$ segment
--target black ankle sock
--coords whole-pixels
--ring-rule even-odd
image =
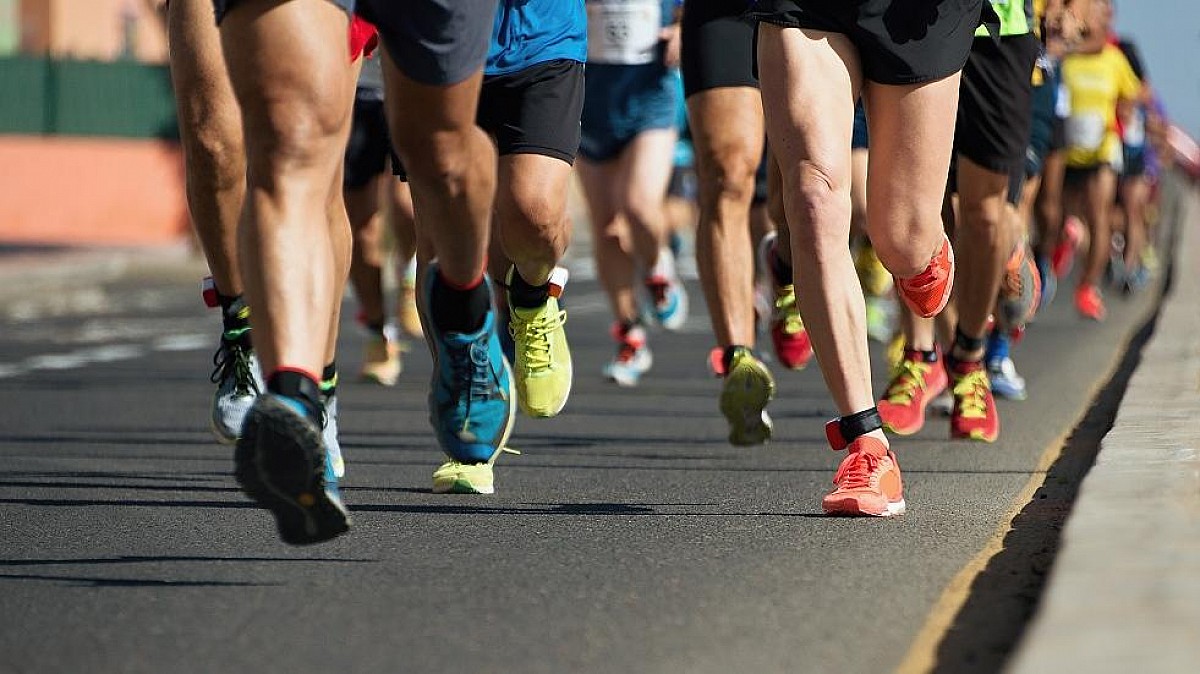
[[[777,285],[785,286],[788,285],[793,285],[793,279],[794,271],[791,265],[783,261],[781,257],[777,254],[775,247],[772,247],[767,255],[768,263],[772,275]]]
[[[508,288],[509,298],[511,306],[530,309],[534,309],[542,307],[548,301],[550,288],[549,282],[543,285],[535,286],[528,283],[515,268],[511,276],[511,281]]]
[[[321,395],[326,398],[336,395],[338,382],[338,373],[336,361],[332,361],[325,366],[322,372],[322,380],[319,385]]]
[[[739,349],[746,349],[746,347],[739,345],[731,345],[723,348],[722,360],[723,368],[725,373],[728,373],[732,364],[732,360]]]
[[[960,328],[956,328],[954,346],[964,352],[973,353],[984,349],[985,345],[985,337],[975,338],[971,337],[965,334]]]
[[[459,289],[454,287],[439,276],[434,282],[431,297],[429,310],[434,325],[443,332],[474,333],[482,327],[491,304],[491,299],[488,285],[482,281],[470,289]]]
[[[364,324],[365,329],[373,335],[376,336],[385,336],[386,321],[380,321],[378,322],[368,322]]]
[[[906,357],[929,364],[937,363],[939,360],[938,352],[935,350],[927,350],[908,348],[906,350]]]
[[[267,390],[272,393],[298,401],[305,409],[306,415],[319,427],[322,423],[322,403],[319,383],[306,374],[293,370],[277,370],[267,380]]]

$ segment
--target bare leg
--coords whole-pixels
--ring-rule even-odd
[[[526,282],[534,286],[547,284],[551,272],[564,254],[570,238],[570,222],[566,210],[566,199],[572,167],[560,159],[538,154],[513,154],[500,157],[499,174],[500,189],[497,194],[496,212],[499,236],[505,254]]]
[[[1115,197],[1116,181],[1116,174],[1111,168],[1103,167],[1088,178],[1085,190],[1085,203],[1086,219],[1090,234],[1090,243],[1086,266],[1081,279],[1081,285],[1098,285],[1108,260],[1111,242],[1111,232],[1110,211]]]
[[[593,250],[599,279],[609,298],[614,317],[617,321],[629,323],[634,322],[639,315],[634,292],[633,278],[636,265],[628,222],[618,210],[614,193],[618,165],[613,161],[598,164],[582,158],[577,163],[579,177],[589,207]]]
[[[956,243],[958,270],[956,306],[959,314],[958,329],[968,337],[981,338],[986,336],[987,324],[1003,279],[1005,263],[1011,253],[1012,246],[1007,198],[1009,175],[987,170],[960,154],[958,168],[959,212]],[[955,348],[955,358],[976,361],[983,357],[983,349],[968,353]]]
[[[755,341],[753,290],[754,261],[749,219],[756,172],[763,150],[763,122],[760,93],[751,87],[724,87],[696,93],[688,99],[691,127],[696,150],[696,165],[699,181],[700,220],[697,232],[696,257],[715,336],[719,346],[741,345],[753,348]]]
[[[362,187],[346,188],[344,196],[347,214],[354,239],[350,278],[364,318],[368,325],[381,325],[385,320],[385,313],[381,272],[382,260],[381,249],[382,219],[379,214],[380,186],[390,178],[380,175]]]
[[[237,225],[245,193],[245,164],[240,112],[227,72],[210,0],[176,0],[168,5],[168,25],[170,48],[170,63],[186,169],[186,186],[189,212],[219,293],[229,296],[240,295],[244,288],[238,265]]]
[[[243,112],[248,164],[248,192],[240,229],[243,274],[252,311],[256,348],[266,374],[284,366],[300,369],[318,378],[327,360],[331,317],[335,315],[339,286],[331,211],[340,193],[340,175],[351,102],[352,73],[345,48],[348,18],[342,10],[324,0],[247,0],[225,16],[221,36],[234,87]],[[287,54],[299,42],[305,44],[306,59],[264,58],[262,54]]]

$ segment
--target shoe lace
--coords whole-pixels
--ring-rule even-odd
[[[541,315],[527,321],[518,319],[514,316],[509,326],[509,333],[517,343],[522,345],[522,351],[528,371],[534,373],[548,369],[551,364],[551,351],[550,334],[566,323],[566,312],[561,310],[555,315]]]
[[[223,383],[233,378],[235,392],[239,395],[261,394],[253,375],[251,359],[251,350],[236,342],[222,338],[221,343],[213,357],[214,369],[210,376],[210,381],[217,384]]]
[[[892,404],[905,405],[911,403],[918,392],[926,389],[926,376],[931,370],[930,364],[912,359],[904,359],[896,367],[894,371],[892,381],[885,394],[886,399]]]
[[[869,452],[859,451],[854,453],[853,459],[843,461],[835,474],[834,482],[840,489],[858,489],[871,487],[872,476],[876,473],[882,458]]]
[[[990,389],[990,383],[986,373],[982,370],[976,370],[967,373],[957,380],[953,388],[953,394],[959,402],[960,416],[967,418],[985,418],[987,410],[986,399],[986,394]]]
[[[776,320],[781,323],[785,333],[794,335],[804,330],[804,325],[793,286],[782,286],[777,289],[774,303]]]
[[[462,348],[448,349],[446,354],[449,362],[452,383],[457,384],[451,388],[459,397],[466,395],[468,401],[492,399],[494,393],[493,382],[493,375],[491,371],[486,340],[488,336],[484,335]]]

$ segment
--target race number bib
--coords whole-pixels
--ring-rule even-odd
[[[1090,114],[1073,114],[1066,122],[1065,128],[1067,141],[1070,146],[1079,149],[1093,151],[1099,149],[1104,142],[1107,130],[1107,124],[1104,115],[1097,113]]]
[[[661,0],[602,0],[587,3],[587,18],[588,62],[604,64],[637,65],[651,63],[656,58],[662,19]]]

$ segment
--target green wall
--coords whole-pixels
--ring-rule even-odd
[[[174,138],[178,136],[168,67],[125,62],[62,61],[28,57],[0,58],[0,134],[45,134],[147,138]]]

